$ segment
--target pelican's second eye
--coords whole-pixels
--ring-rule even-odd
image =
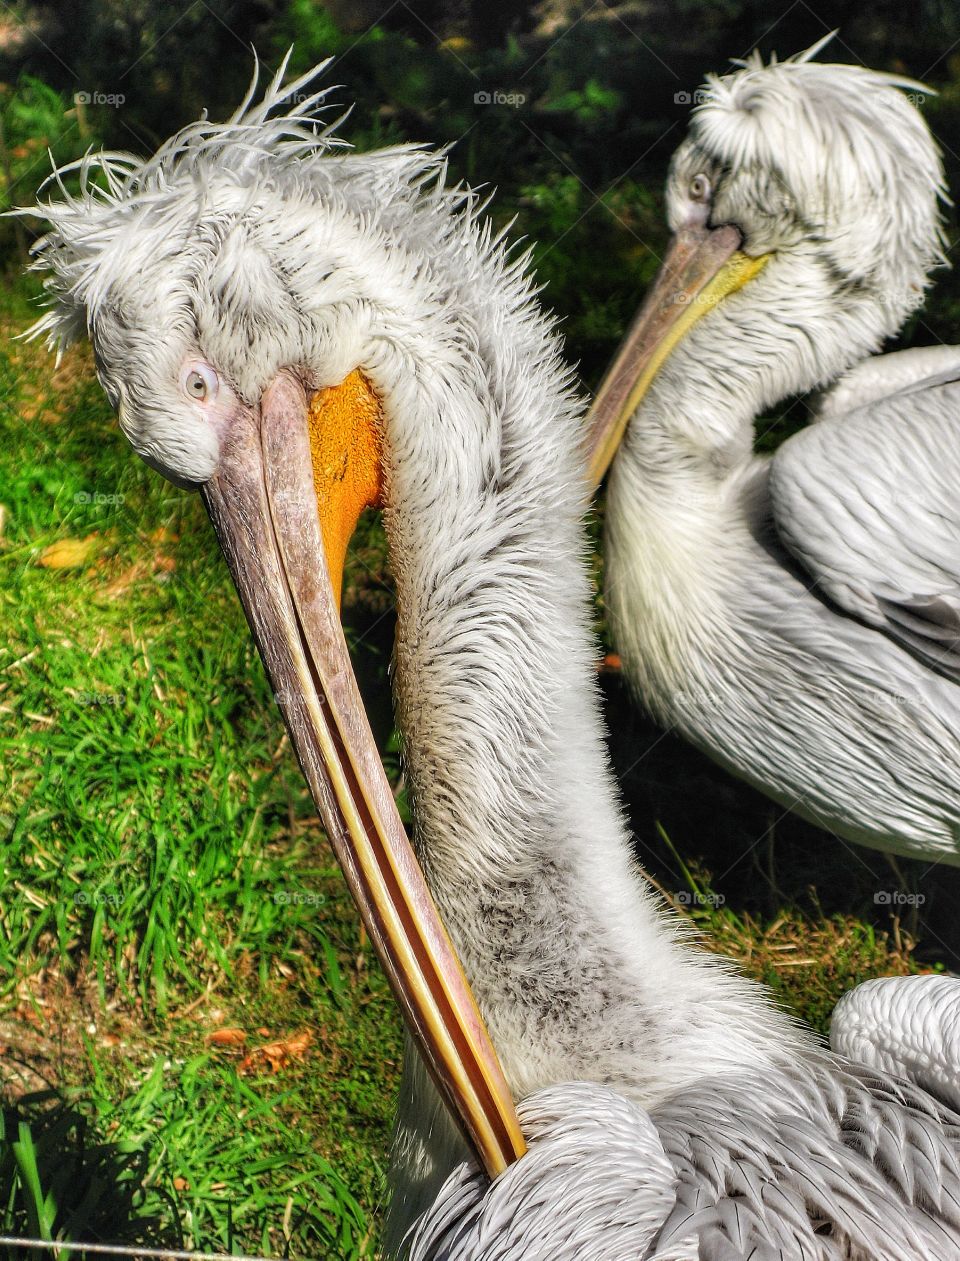
[[[710,181],[707,176],[701,173],[694,176],[690,183],[689,190],[689,194],[692,200],[699,202],[705,202],[709,200],[712,191]]]
[[[219,384],[217,374],[210,368],[202,364],[193,364],[185,367],[181,380],[181,386],[185,394],[192,400],[203,403],[210,402],[216,397]]]

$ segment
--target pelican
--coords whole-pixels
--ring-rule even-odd
[[[612,635],[633,688],[661,722],[676,729],[727,769],[838,837],[901,855],[960,864],[960,386],[960,347],[934,347],[869,358],[921,302],[931,267],[944,260],[937,202],[944,192],[940,157],[921,115],[900,89],[919,85],[857,66],[813,63],[819,44],[796,59],[766,66],[755,56],[730,75],[710,79],[668,176],[667,205],[673,241],[657,279],[598,392],[589,422],[590,484],[596,485],[611,462],[605,521],[606,603]],[[813,422],[766,457],[752,451],[756,418],[784,398],[832,383]]]
[[[284,66],[256,104],[253,89],[231,120],[187,126],[147,161],[109,153],[80,164],[80,190],[39,207],[50,228],[35,248],[50,307],[32,329],[58,347],[87,330],[101,382],[136,452],[167,477],[202,494],[320,813],[411,1031],[394,1153],[388,1247],[394,1255],[494,1258],[718,1257],[917,1258],[960,1256],[960,1116],[914,1085],[834,1058],[728,963],[703,951],[636,869],[602,737],[584,553],[582,414],[552,326],[538,307],[528,262],[491,231],[472,192],[445,185],[443,156],[412,147],[348,154],[312,119],[323,94],[307,91],[314,72],[283,87]],[[413,850],[400,823],[354,680],[337,610],[344,551],[360,511],[381,503],[397,590],[394,695],[413,795]]]

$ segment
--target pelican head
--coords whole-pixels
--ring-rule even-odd
[[[222,125],[203,121],[182,129],[145,162],[124,154],[95,154],[79,164],[83,193],[43,207],[53,228],[36,249],[52,308],[30,331],[59,348],[84,331],[92,338],[98,375],[126,434],[139,455],[171,480],[187,486],[204,485],[216,471],[236,415],[254,407],[282,367],[299,366],[311,391],[340,384],[355,365],[383,359],[385,347],[403,343],[402,310],[409,317],[408,271],[425,263],[386,246],[391,229],[444,167],[442,156],[409,146],[367,157],[347,153],[331,128],[319,128],[311,115],[325,94],[316,91],[282,114],[275,108],[302,80],[281,90],[277,80],[257,105],[250,105],[256,81],[235,115]],[[95,183],[96,171],[105,176],[106,189]],[[340,151],[340,160],[317,162]]]
[[[346,545],[363,507],[379,504],[389,482],[399,487],[393,521],[414,548],[422,503],[437,497],[430,471],[461,459],[465,477],[477,476],[477,454],[498,414],[471,335],[469,311],[451,321],[444,305],[462,290],[477,302],[511,270],[503,246],[478,224],[473,194],[443,186],[444,158],[409,146],[362,156],[338,151],[339,142],[312,117],[324,93],[303,91],[318,71],[283,86],[285,62],[260,102],[252,104],[254,88],[226,124],[201,121],[183,129],[146,162],[124,154],[101,154],[80,163],[80,194],[69,195],[58,172],[61,197],[37,210],[52,226],[35,250],[51,302],[32,330],[58,349],[82,332],[89,333],[101,382],[132,445],[146,461],[176,483],[201,490],[303,768],[347,880],[433,1078],[487,1169],[495,1174],[523,1149],[512,1100],[474,1001],[406,838],[357,690],[337,611]],[[520,304],[530,282],[517,273],[512,291]],[[459,406],[444,406],[454,382],[464,391]]]
[[[740,398],[738,413],[754,415],[783,396],[822,385],[879,347],[922,302],[929,271],[945,259],[938,203],[946,195],[940,154],[910,94],[930,91],[911,80],[857,66],[813,62],[822,42],[793,59],[764,65],[756,53],[729,76],[709,76],[687,136],[673,156],[666,191],[666,207],[673,240],[658,277],[598,395],[590,444],[592,483],[602,478],[636,409],[662,366],[665,379],[682,372],[685,379],[718,367],[711,351],[740,342],[743,351],[721,371],[727,400]],[[724,444],[730,434],[704,421],[702,440],[708,445]]]

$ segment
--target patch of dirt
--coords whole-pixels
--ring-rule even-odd
[[[60,1087],[76,1080],[86,1062],[85,1039],[105,1047],[121,1047],[137,1028],[132,1013],[111,1002],[102,1007],[95,979],[82,973],[73,978],[67,978],[55,967],[48,967],[22,978],[12,1004],[0,1014],[0,1097],[10,1102],[32,1092]]]

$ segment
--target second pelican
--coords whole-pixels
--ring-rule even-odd
[[[943,258],[937,202],[943,191],[941,164],[927,127],[896,79],[855,66],[814,64],[806,57],[764,67],[756,58],[733,75],[713,79],[672,164],[666,196],[674,240],[658,278],[599,391],[588,423],[593,485],[613,460],[606,509],[606,599],[613,635],[630,681],[655,716],[775,800],[848,840],[897,853],[960,864],[960,350],[941,347],[866,360],[826,398],[818,421],[785,442],[772,458],[753,453],[755,418],[787,396],[824,386],[873,353],[921,301],[929,270]]]

